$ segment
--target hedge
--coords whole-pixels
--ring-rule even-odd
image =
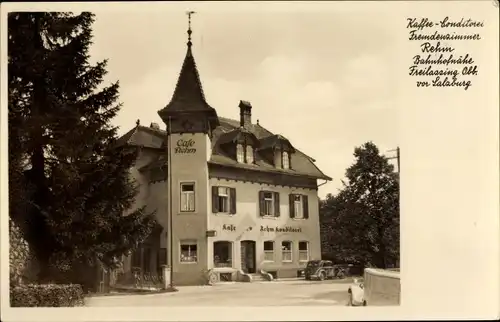
[[[84,303],[84,294],[81,286],[76,284],[26,284],[12,287],[10,293],[10,301],[12,307],[67,307],[82,306]]]
[[[34,278],[35,260],[30,251],[29,245],[24,238],[20,229],[10,217],[9,219],[9,237],[10,249],[9,253],[10,271],[10,283],[16,285],[26,281],[33,280]]]

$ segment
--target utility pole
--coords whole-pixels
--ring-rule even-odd
[[[169,275],[170,281],[168,286],[166,290],[172,292],[178,291],[175,287],[173,282],[174,274],[174,266],[173,268],[174,263],[173,248],[174,244],[173,233],[173,222],[172,195],[173,197],[172,190],[173,187],[172,182],[172,162],[171,127],[171,117],[169,117],[167,127],[167,170],[168,192],[169,196],[168,203],[168,218],[169,220],[167,232],[169,240],[168,243],[169,266],[170,270]]]
[[[396,156],[394,157],[390,157],[387,159],[397,159],[397,171],[399,175],[400,173],[400,148],[398,147],[395,149],[387,151],[390,152],[396,152]]]

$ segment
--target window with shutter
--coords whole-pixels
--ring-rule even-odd
[[[295,218],[299,219],[303,219],[303,206],[302,208],[303,203],[302,202],[303,200],[301,195],[296,194],[295,196],[294,194],[294,206]]]
[[[293,194],[289,194],[289,208],[290,218],[294,218],[295,216],[295,205],[294,207],[295,195]]]
[[[259,196],[260,212],[261,216],[279,216],[280,214],[279,203],[279,193],[270,191],[261,191],[259,192]]]
[[[275,217],[279,217],[280,215],[280,203],[279,192],[274,192],[273,196],[274,198],[273,202],[274,204],[274,215]]]
[[[212,212],[214,213],[218,213],[219,205],[218,192],[218,188],[217,186],[213,186],[212,189]]]
[[[236,189],[227,187],[217,186],[212,186],[212,207],[213,213],[217,213],[234,214],[236,213]]]
[[[229,191],[230,210],[230,214],[236,214],[236,189],[234,188],[230,188]]]
[[[229,195],[229,191],[230,189],[226,187],[218,187],[218,211],[221,213],[229,213],[229,205],[230,207],[229,199],[230,199]]]
[[[265,192],[263,191],[259,191],[259,210],[260,216],[265,216],[265,195],[264,197]]]
[[[303,213],[303,217],[304,219],[308,219],[309,217],[308,197],[307,195],[303,195],[302,197]]]

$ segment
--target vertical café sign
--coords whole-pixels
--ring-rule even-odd
[[[174,153],[179,154],[192,154],[196,153],[196,148],[194,148],[195,142],[193,139],[186,140],[184,139],[180,139],[176,142],[176,146],[174,150]]]

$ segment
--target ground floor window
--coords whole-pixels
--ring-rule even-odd
[[[299,261],[308,261],[309,259],[309,251],[308,242],[306,241],[300,241],[299,244]]]
[[[180,261],[184,263],[196,263],[197,261],[197,245],[196,241],[181,241],[180,248]]]
[[[232,243],[227,241],[216,241],[218,242],[214,242],[214,267],[232,267]]]
[[[274,261],[274,242],[272,241],[265,241],[264,244],[264,260],[267,261]]]
[[[291,262],[292,260],[292,242],[290,241],[283,241],[282,244],[282,261],[285,262]]]

